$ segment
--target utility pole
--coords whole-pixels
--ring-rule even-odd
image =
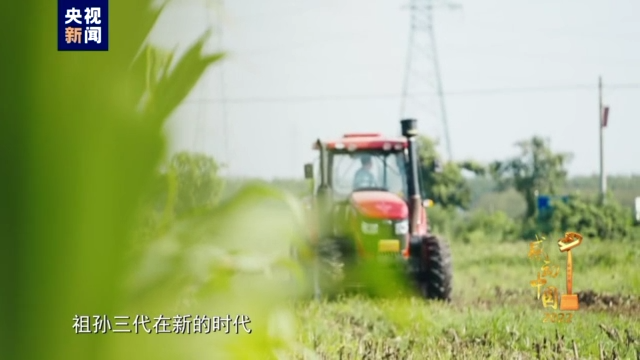
[[[605,202],[607,187],[605,171],[604,154],[604,128],[606,125],[606,121],[604,108],[603,103],[603,91],[602,78],[600,75],[598,84],[599,94],[599,146],[600,168],[600,201],[602,205]]]
[[[411,29],[409,37],[401,104],[401,118],[434,118],[433,115],[441,121],[448,159],[453,160],[451,137],[449,133],[448,122],[438,56],[434,28],[433,11],[436,6],[446,6],[453,9],[459,8],[459,5],[450,3],[446,0],[411,0],[410,4],[411,18]],[[427,103],[421,102],[420,106],[408,111],[408,100],[419,94],[423,97],[425,93],[435,94],[439,101]],[[432,116],[425,116],[431,112]]]

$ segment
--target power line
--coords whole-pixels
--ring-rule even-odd
[[[262,102],[273,103],[282,102],[286,103],[303,102],[338,101],[363,100],[386,99],[400,99],[404,95],[401,93],[387,93],[385,94],[365,94],[313,96],[281,97],[258,97],[236,98],[228,98],[218,99],[219,98],[189,100],[184,103],[258,103]],[[452,91],[445,91],[443,95],[452,96],[475,96],[523,93],[541,93],[550,92],[583,91],[587,90],[597,91],[597,86],[591,85],[575,84],[577,85],[533,87],[495,88]],[[603,86],[604,89],[640,89],[640,83],[622,83]],[[414,93],[413,96],[429,96],[438,97],[437,92],[431,93]]]

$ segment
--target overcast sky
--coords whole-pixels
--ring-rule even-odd
[[[401,99],[410,29],[408,0],[226,0],[220,13],[215,10],[219,3],[211,2],[208,12],[203,1],[190,0],[170,7],[161,18],[152,40],[163,47],[185,46],[209,26],[222,26],[222,35],[212,37],[209,50],[224,49],[229,55],[224,62],[211,68],[168,125],[173,151],[185,149],[209,153],[228,165],[229,174],[238,176],[283,177],[303,177],[303,164],[315,157],[309,146],[317,138],[338,137],[347,132],[379,132],[394,135],[399,131]],[[515,155],[515,141],[537,135],[548,137],[554,150],[572,152],[575,157],[569,168],[572,175],[598,173],[598,75],[604,76],[604,102],[612,108],[605,134],[605,156],[608,174],[640,173],[640,99],[640,0],[482,0],[459,2],[461,9],[438,8],[435,12],[435,31],[454,159],[488,161]],[[424,96],[408,103],[409,115],[418,119],[421,132],[445,140],[436,100],[429,96],[433,69],[427,50],[414,54],[414,70],[410,71],[413,89]]]

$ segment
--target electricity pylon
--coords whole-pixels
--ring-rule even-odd
[[[401,104],[401,118],[411,117],[421,119],[427,119],[426,123],[433,123],[439,119],[442,125],[448,159],[453,160],[452,148],[447,119],[447,115],[436,45],[433,16],[434,9],[438,7],[447,7],[451,9],[458,9],[461,5],[453,4],[445,0],[410,0],[411,23]]]

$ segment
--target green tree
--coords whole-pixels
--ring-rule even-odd
[[[493,162],[490,167],[491,173],[501,189],[512,187],[522,195],[526,203],[525,218],[531,218],[535,216],[537,210],[536,193],[555,195],[563,187],[567,177],[566,165],[571,159],[572,155],[568,153],[554,153],[551,149],[548,141],[538,136],[535,136],[528,140],[516,142],[516,146],[520,149],[520,154],[508,160]]]
[[[457,208],[468,209],[471,201],[471,189],[466,178],[463,175],[463,169],[479,175],[484,174],[484,167],[476,162],[472,161],[450,162],[442,164],[440,155],[437,151],[437,142],[426,136],[420,136],[418,139],[418,154],[420,161],[420,171],[422,175],[422,187],[429,198],[444,208]]]
[[[222,192],[224,185],[224,180],[219,176],[220,167],[214,158],[205,154],[182,152],[174,154],[169,163],[166,175],[169,187],[176,193],[173,210],[176,217],[180,217],[191,212],[210,209],[216,205]]]

